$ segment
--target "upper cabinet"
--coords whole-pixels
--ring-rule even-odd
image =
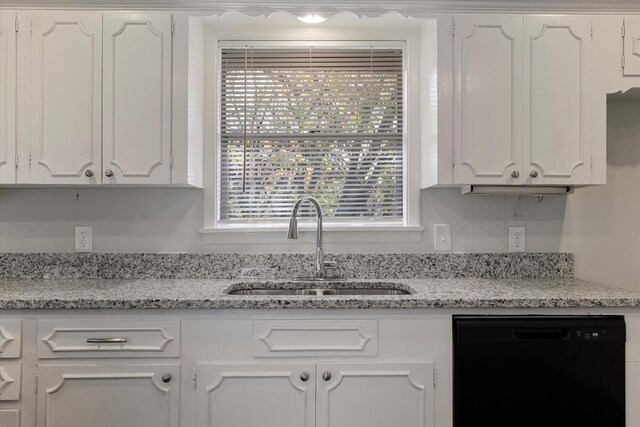
[[[104,99],[103,122],[103,183],[130,183],[161,184],[170,182],[171,130],[171,16],[164,14],[132,14],[108,13],[104,16],[104,60],[103,89]]]
[[[475,182],[490,184],[511,184],[519,182],[517,170],[521,168],[522,148],[522,18],[491,16],[466,16],[456,19],[455,56],[456,69],[454,153],[455,157],[454,179],[456,183],[465,184]]]
[[[590,75],[591,53],[591,29],[590,18],[524,17],[472,15],[455,18],[454,67],[455,72],[454,129],[454,184],[521,185],[590,185],[591,98]]]
[[[101,158],[102,64],[102,17],[100,13],[36,12],[31,16],[31,61],[32,115],[31,183],[42,184],[54,183],[69,184],[96,183],[99,178]]]
[[[623,50],[623,72],[625,76],[640,76],[640,16],[628,16],[624,18],[623,35]]]
[[[60,11],[3,12],[0,21],[0,121],[0,184],[52,184],[56,185],[117,184],[189,185],[186,176],[172,175],[172,80],[173,20],[171,14],[147,13],[115,13]]]
[[[524,19],[524,79],[525,83],[524,98],[524,142],[523,181],[527,184],[564,184],[575,185],[591,183],[591,159],[590,155],[591,137],[591,19],[587,17],[572,18],[542,17]]]
[[[16,13],[9,11],[1,11],[0,16],[0,184],[8,184],[15,183],[16,177],[16,92]]]

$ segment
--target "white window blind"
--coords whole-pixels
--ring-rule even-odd
[[[219,173],[218,178],[218,219],[221,223],[272,222],[288,218],[293,205],[299,196],[312,195],[319,200],[329,221],[379,221],[387,223],[402,223],[404,212],[403,81],[403,52],[401,48],[226,48],[221,48]],[[312,215],[313,210],[300,211],[301,216]]]

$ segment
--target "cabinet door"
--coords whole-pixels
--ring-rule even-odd
[[[172,51],[171,14],[132,14],[106,13],[104,17],[104,105],[103,183],[115,183],[170,184],[171,124],[171,57]]]
[[[16,116],[15,112],[16,102],[16,41],[15,22],[16,16],[14,12],[2,11],[0,15],[0,184],[10,184],[16,182],[16,168],[15,164],[16,148]]]
[[[37,427],[112,427],[116,426],[155,427],[178,427],[179,419],[179,365],[133,365],[117,366],[65,365],[39,365],[39,373],[37,403]],[[163,381],[163,376],[167,374],[171,376],[168,382]]]
[[[520,170],[522,159],[521,151],[522,143],[522,18],[491,16],[465,16],[456,19],[455,34],[455,70],[456,86],[454,152],[455,157],[454,182],[461,184],[520,184]]]
[[[315,368],[313,364],[253,364],[249,365],[197,365],[197,427],[313,427],[315,423]],[[309,376],[306,381],[301,378],[303,373]]]
[[[434,426],[433,364],[429,363],[364,363],[360,364],[318,364],[317,369],[318,385],[317,408],[317,427],[429,427]]]
[[[590,124],[591,86],[590,76],[591,60],[591,19],[587,17],[568,18],[564,17],[540,17],[536,18],[525,18],[524,80],[525,84],[524,129],[524,175],[526,184],[589,184],[591,180],[590,142],[591,138]]]
[[[95,183],[100,174],[101,144],[101,47],[101,13],[53,12],[49,11],[32,13],[32,48],[31,52],[33,101],[32,106],[32,139],[31,182],[67,184]]]
[[[626,426],[640,426],[640,408],[638,404],[638,396],[640,396],[640,361],[626,361]]]
[[[628,16],[624,18],[624,66],[623,70],[625,76],[640,76],[640,16]]]

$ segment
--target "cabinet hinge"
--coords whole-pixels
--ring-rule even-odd
[[[197,368],[193,368],[193,373],[192,377],[194,388],[195,390],[197,387]]]
[[[434,367],[433,374],[433,387],[434,389],[437,388],[437,373],[438,373],[436,369]]]
[[[624,39],[626,35],[626,23],[624,19],[623,22],[621,30],[621,37]]]
[[[621,65],[622,69],[624,69],[626,64],[626,59],[624,55],[623,55],[621,59]]]
[[[39,375],[39,370],[37,366],[35,369],[34,387],[34,391],[37,395],[38,391]]]
[[[455,155],[452,155],[451,160],[452,167],[455,167]]]
[[[15,32],[18,33],[19,33],[19,21],[17,17],[16,16],[15,23]]]
[[[28,169],[31,170],[32,168],[32,155],[30,154],[28,158]]]
[[[18,168],[19,166],[19,154],[16,153],[15,156],[15,168]]]
[[[173,168],[174,164],[174,155],[172,154],[171,153],[170,158],[169,164],[170,168]]]
[[[452,38],[456,38],[455,37],[456,30],[455,23],[453,23],[451,29],[452,34]]]
[[[171,36],[174,37],[175,33],[175,24],[173,18],[173,16],[172,15],[170,27],[171,29]]]

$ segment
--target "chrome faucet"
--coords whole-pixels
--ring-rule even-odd
[[[325,268],[326,268],[323,249],[322,224],[322,219],[323,215],[321,206],[317,200],[310,196],[303,196],[293,205],[287,237],[289,239],[298,239],[298,232],[297,215],[300,207],[303,203],[308,202],[314,206],[317,217],[317,235],[315,265],[314,277],[317,279],[324,279],[326,274]]]

